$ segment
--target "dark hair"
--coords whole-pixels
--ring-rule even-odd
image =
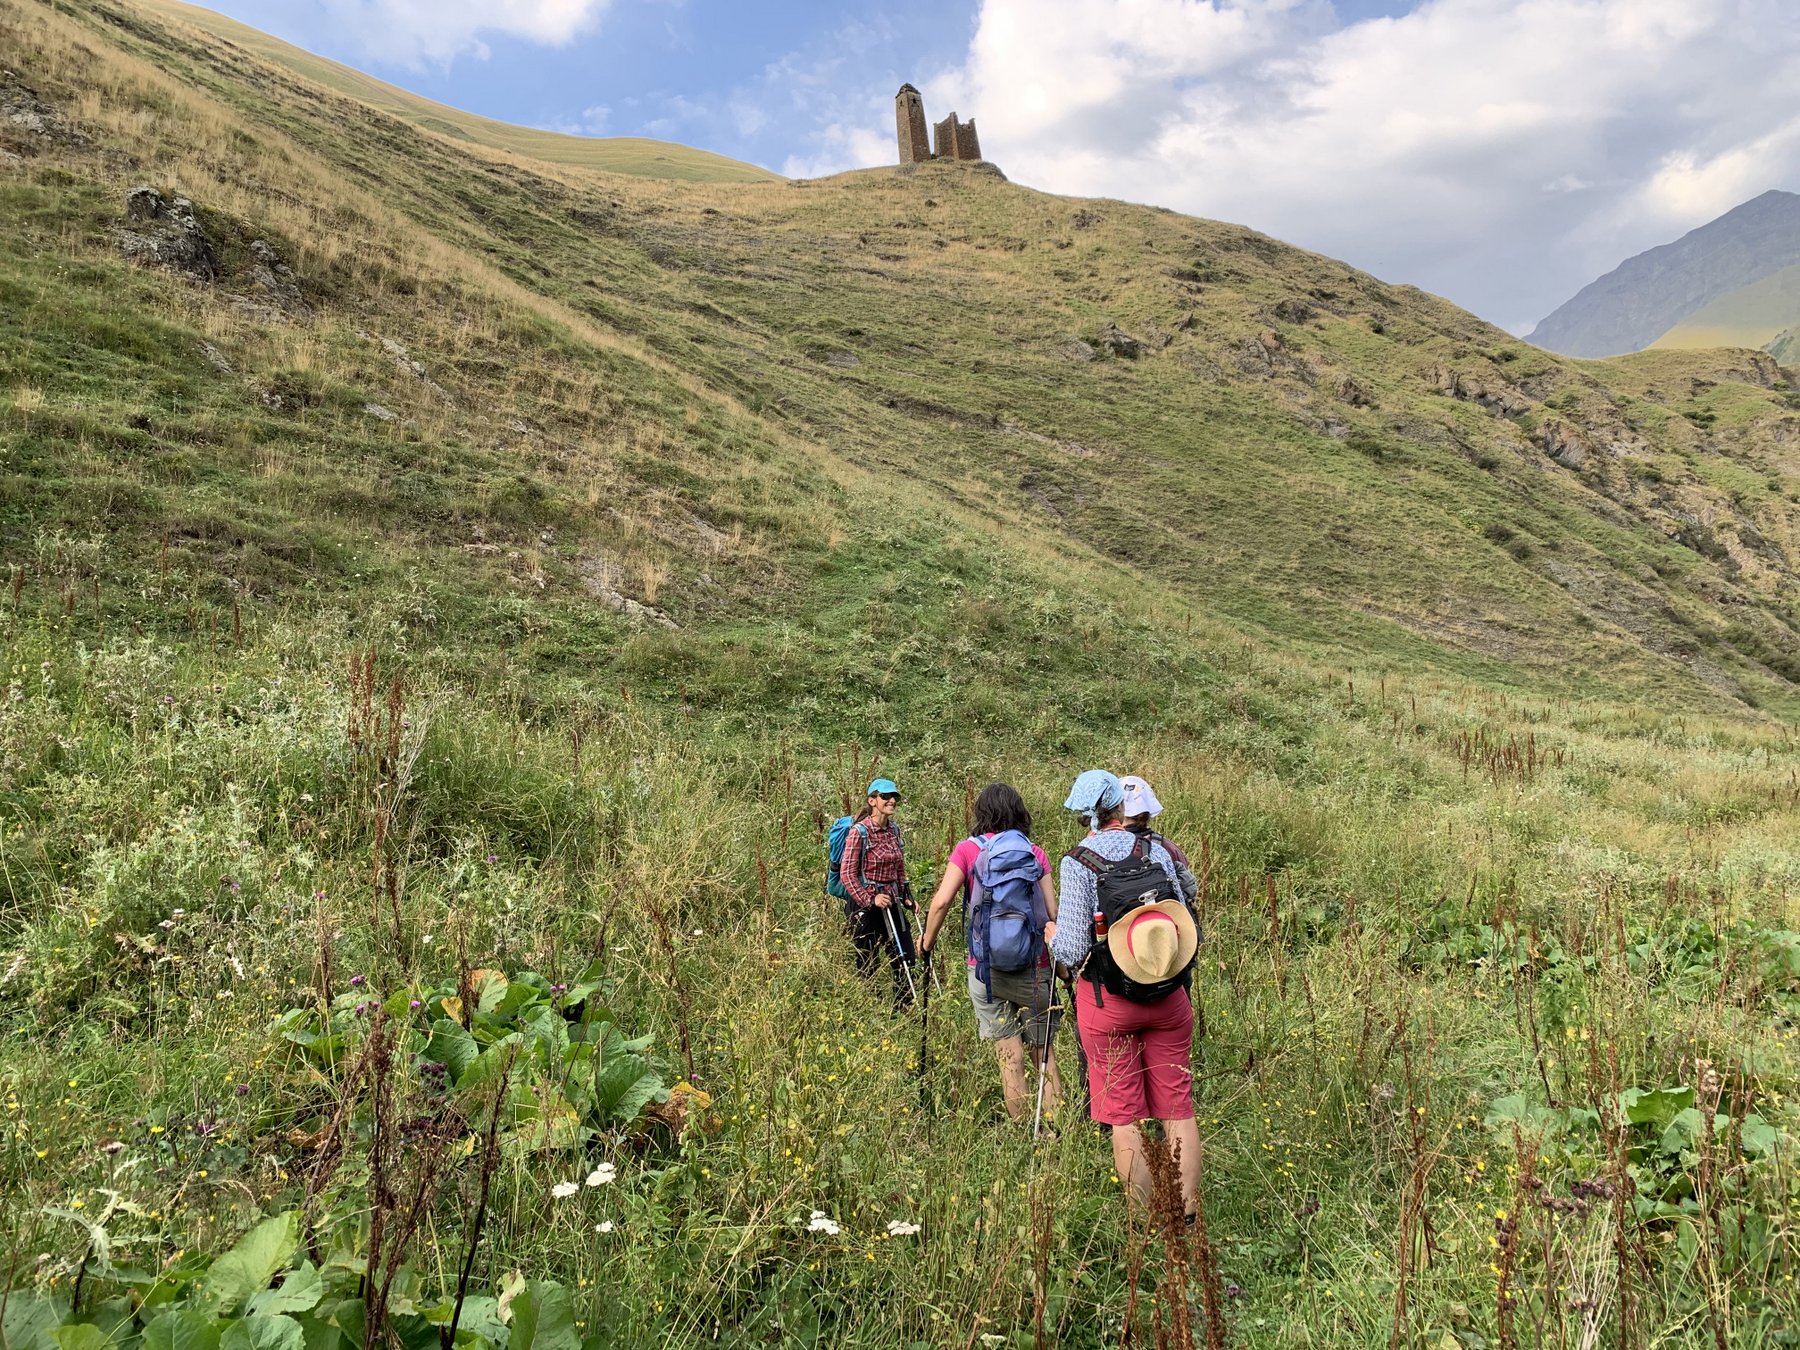
[[[1123,803],[1119,802],[1109,807],[1103,806],[1095,806],[1095,823],[1097,827],[1103,827],[1109,824],[1124,822]]]
[[[978,835],[1016,830],[1029,836],[1032,825],[1032,818],[1020,794],[1011,785],[997,782],[986,786],[976,798],[973,809],[973,834]]]

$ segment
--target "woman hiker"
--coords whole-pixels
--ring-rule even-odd
[[[1126,827],[1134,833],[1162,845],[1173,861],[1182,898],[1191,907],[1197,904],[1199,883],[1183,850],[1172,841],[1155,830],[1151,823],[1153,818],[1162,813],[1163,808],[1147,781],[1140,776],[1129,775],[1120,779],[1123,796],[1123,811]]]
[[[1047,854],[1028,839],[1033,820],[1020,794],[1008,783],[986,785],[973,803],[973,834],[953,848],[942,877],[928,906],[920,946],[928,963],[955,896],[966,895],[968,990],[982,1039],[992,1043],[999,1063],[1005,1108],[1012,1120],[1024,1121],[1034,1109],[1023,1047],[1030,1045],[1033,1069],[1044,1075],[1043,1113],[1051,1116],[1061,1096],[1061,1083],[1050,1048],[1061,1009],[1056,1007],[1044,920],[1053,920],[1058,910]],[[1024,970],[999,969],[993,947],[993,904],[981,904],[984,895],[1004,899],[1010,887],[1033,891],[1030,932],[1023,934],[1028,952]],[[977,877],[986,877],[986,891]],[[985,932],[980,921],[988,915]]]
[[[907,912],[915,908],[907,876],[903,844],[895,816],[900,803],[900,790],[892,780],[879,777],[869,784],[866,804],[846,836],[838,877],[846,894],[845,913],[860,973],[872,979],[882,966],[884,956],[891,969],[896,1009],[912,1006],[911,983],[907,965],[913,958],[911,925]]]
[[[1197,929],[1180,892],[1174,860],[1161,844],[1133,833],[1124,821],[1125,793],[1119,779],[1104,770],[1088,770],[1077,778],[1064,806],[1087,822],[1090,833],[1060,863],[1060,907],[1065,922],[1050,925],[1052,957],[1077,972],[1074,998],[1078,1031],[1089,1062],[1092,1119],[1110,1127],[1115,1170],[1139,1203],[1147,1207],[1152,1183],[1139,1122],[1159,1119],[1167,1142],[1178,1151],[1184,1211],[1192,1216],[1199,1174],[1199,1136],[1194,1114],[1191,1056],[1194,1016],[1187,985],[1198,941]],[[1138,898],[1149,893],[1162,897],[1146,903]]]

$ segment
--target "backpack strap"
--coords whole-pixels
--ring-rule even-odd
[[[1064,856],[1098,876],[1112,866],[1112,861],[1103,857],[1085,844],[1079,844],[1067,851]]]

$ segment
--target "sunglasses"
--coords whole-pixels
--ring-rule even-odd
[[[897,802],[901,799],[899,792],[880,792],[882,793],[873,794],[882,800]]]

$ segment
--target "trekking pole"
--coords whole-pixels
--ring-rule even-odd
[[[889,907],[882,910],[897,960],[905,976],[912,999],[917,1003],[918,993],[910,971],[910,964],[906,959],[905,951],[900,941],[892,909]]]
[[[1056,1009],[1055,996],[1053,991],[1049,1007],[1046,1013],[1046,1035],[1039,1057],[1038,1074],[1032,1133],[1034,1142],[1039,1136],[1041,1127],[1047,1067],[1052,1050],[1056,1020],[1054,1016]]]

